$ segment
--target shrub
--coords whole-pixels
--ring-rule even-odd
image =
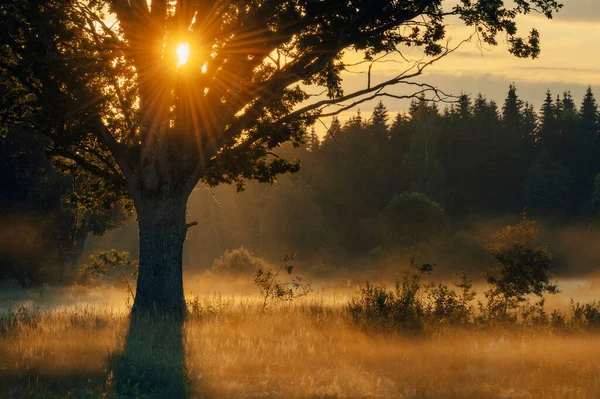
[[[277,302],[290,301],[299,297],[304,296],[311,292],[310,284],[303,284],[301,278],[297,276],[288,281],[282,281],[280,278],[283,272],[289,276],[293,273],[294,266],[289,263],[296,258],[297,254],[290,254],[285,255],[279,268],[274,271],[269,268],[264,269],[262,268],[257,269],[254,276],[254,282],[260,290],[263,301],[261,311],[264,312],[270,304]]]
[[[368,282],[361,288],[358,296],[351,299],[347,306],[348,312],[353,322],[364,329],[372,329],[385,332],[392,331],[419,333],[423,331],[426,306],[419,293],[423,288],[420,281],[422,273],[412,270],[404,270],[401,278],[396,283],[394,291],[388,291],[385,285],[374,286]]]
[[[444,284],[432,285],[428,295],[429,303],[429,315],[433,322],[440,323],[467,325],[474,319],[474,309],[471,303],[475,298],[476,292],[472,290],[472,281],[468,279],[466,273],[459,273],[460,281],[454,284],[454,285],[461,290],[457,293]]]
[[[457,325],[466,325],[472,323],[476,317],[472,303],[475,298],[476,294],[472,289],[472,282],[464,272],[459,273],[459,281],[454,284],[459,289],[458,293],[445,285],[432,283],[422,284],[422,276],[431,272],[436,264],[419,262],[420,254],[417,250],[409,254],[410,268],[403,270],[401,276],[396,282],[395,291],[388,291],[384,285],[374,286],[368,282],[361,288],[358,296],[351,299],[347,306],[348,312],[353,322],[363,328],[382,331],[389,331],[393,330],[401,332],[420,333],[427,327],[433,327],[450,324]]]
[[[576,303],[571,299],[571,307],[573,314],[573,324],[577,327],[585,329],[596,329],[600,328],[600,304],[595,301],[581,305],[580,303]]]
[[[260,258],[255,256],[243,246],[236,249],[225,251],[224,255],[214,260],[211,271],[217,275],[232,276],[249,276],[254,274],[258,269],[265,268],[269,266],[268,262]]]
[[[430,199],[422,193],[418,192],[405,192],[392,198],[387,205],[384,211],[384,236],[389,244],[393,246],[399,245],[404,246],[411,246],[438,236],[442,234],[446,229],[447,225],[447,221],[445,213],[442,207],[436,202]]]
[[[487,282],[493,286],[485,294],[488,301],[486,310],[487,317],[509,320],[514,319],[514,314],[509,314],[518,308],[519,304],[526,302],[526,295],[535,295],[542,298],[545,293],[553,294],[558,292],[558,286],[550,282],[552,278],[552,256],[546,246],[538,244],[539,231],[536,222],[527,219],[524,213],[522,220],[517,224],[508,226],[495,234],[487,247],[488,251],[499,263],[487,273]]]

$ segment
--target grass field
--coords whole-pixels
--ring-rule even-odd
[[[146,343],[125,346],[128,327],[126,308],[105,305],[42,310],[23,308],[4,313],[0,326],[0,398],[59,398],[114,397],[120,395],[115,388],[115,361],[125,351],[139,352],[142,364],[161,363],[160,369],[142,371],[141,393],[145,379],[162,378],[179,367],[186,376],[186,390],[192,398],[559,398],[600,398],[600,336],[582,332],[556,333],[546,330],[519,329],[461,329],[440,327],[419,338],[360,331],[349,322],[344,306],[348,299],[346,294],[317,293],[261,314],[257,296],[200,296],[190,303],[191,314],[183,327],[181,360],[175,349],[153,354]],[[171,330],[165,325],[155,320],[144,332],[157,331],[161,340]],[[136,397],[137,384],[123,396]]]

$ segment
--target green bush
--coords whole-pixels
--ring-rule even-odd
[[[348,312],[353,322],[364,329],[383,331],[395,331],[415,333],[423,332],[424,322],[424,316],[426,312],[426,304],[420,294],[423,288],[420,281],[421,273],[411,270],[403,271],[402,278],[396,281],[395,289],[389,292],[384,284],[375,286],[368,282],[361,288],[358,296],[351,299],[347,307]]]
[[[374,286],[368,282],[361,288],[358,296],[352,298],[347,306],[347,310],[353,323],[366,330],[370,330],[388,332],[393,331],[407,333],[422,333],[426,330],[431,330],[444,325],[469,325],[475,321],[475,310],[472,304],[476,294],[472,289],[472,281],[468,279],[466,273],[460,273],[458,282],[454,284],[458,289],[458,293],[444,284],[422,283],[422,275],[432,272],[434,264],[418,262],[419,253],[412,253],[409,258],[410,268],[402,271],[401,277],[397,280],[393,291],[388,291],[384,285]]]
[[[447,227],[447,219],[443,208],[436,202],[430,199],[422,193],[418,192],[405,192],[392,198],[387,205],[383,214],[383,235],[388,245],[393,246],[411,246],[439,236],[444,233]]]
[[[255,256],[247,249],[243,246],[239,247],[240,248],[225,251],[224,255],[214,260],[211,270],[214,274],[224,276],[251,276],[259,269],[269,267],[269,263],[263,259]]]
[[[493,287],[485,293],[488,300],[485,311],[487,313],[486,317],[512,321],[516,316],[515,311],[527,300],[526,296],[535,295],[541,299],[545,293],[554,294],[559,292],[556,284],[551,282],[552,276],[552,256],[545,245],[539,245],[539,231],[536,222],[528,219],[523,214],[523,219],[517,224],[507,226],[495,234],[487,247],[488,252],[497,260],[497,265],[486,274],[487,282]]]

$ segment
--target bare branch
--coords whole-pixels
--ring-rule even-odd
[[[347,109],[373,98],[384,95],[380,91],[389,86],[400,84],[418,86],[422,88],[426,88],[435,92],[440,92],[440,90],[430,85],[413,82],[409,80],[421,75],[425,69],[441,59],[454,52],[470,39],[461,41],[456,47],[446,49],[443,53],[427,62],[422,62],[412,67],[393,78],[373,86],[360,90],[354,92],[339,98],[323,100],[314,103],[301,108],[289,114],[274,123],[281,123],[292,119],[301,117],[311,111],[316,110],[321,110],[329,106],[339,104],[349,100],[357,99],[361,97],[374,93],[379,93],[373,97],[362,100],[358,100],[346,108]],[[414,97],[414,95],[410,95],[402,98],[407,98]],[[410,71],[416,68],[416,71],[410,73]],[[444,94],[445,97],[451,97],[451,96]],[[389,93],[385,95],[391,96]],[[332,115],[338,114],[340,111]]]

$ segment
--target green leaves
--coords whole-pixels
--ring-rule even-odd
[[[506,316],[510,310],[515,309],[519,303],[525,301],[527,295],[535,295],[541,297],[546,293],[554,294],[558,292],[558,287],[550,281],[553,277],[552,270],[552,256],[546,246],[539,245],[539,231],[535,221],[527,220],[525,213],[522,220],[517,224],[507,226],[495,234],[487,248],[488,252],[498,261],[498,265],[486,274],[487,280],[493,287],[486,294],[495,312],[502,316]]]
[[[114,279],[114,276],[111,277],[111,273],[115,272],[119,273],[119,278],[124,277],[122,269],[126,270],[133,277],[137,277],[138,269],[138,261],[131,260],[129,252],[113,250],[107,251],[97,251],[90,256],[89,261],[80,268],[79,275],[81,280],[89,284],[97,284],[111,278]]]
[[[341,102],[349,95],[342,88],[342,72],[347,68],[343,57],[349,50],[358,51],[366,62],[407,47],[418,48],[427,56],[447,55],[446,30],[448,17],[459,17],[485,43],[496,46],[498,34],[507,33],[510,52],[519,57],[538,57],[540,50],[540,34],[534,29],[528,37],[517,36],[516,16],[536,11],[549,18],[562,6],[554,0],[518,0],[514,4],[500,0],[462,0],[454,7],[439,0],[392,1],[340,0],[319,1],[307,0],[217,1],[210,8],[199,2],[170,1],[161,12],[150,12],[146,6],[135,8],[128,2],[35,0],[0,5],[4,21],[0,31],[0,88],[8,106],[0,112],[0,126],[26,119],[28,126],[52,138],[54,155],[72,160],[89,172],[122,187],[146,176],[147,170],[161,170],[161,177],[174,187],[193,187],[199,180],[210,186],[230,182],[242,189],[244,179],[273,183],[279,174],[297,172],[300,163],[270,158],[283,142],[302,143],[302,136],[326,106]],[[193,55],[184,71],[172,70],[170,50],[179,40],[189,41]],[[333,103],[311,104],[311,87],[323,91]],[[108,17],[117,19],[119,24],[106,26]]]
[[[520,58],[532,58],[534,59],[538,57],[541,51],[540,46],[540,37],[539,33],[536,29],[532,29],[530,35],[526,40],[522,38],[516,37],[510,37],[508,41],[510,46],[509,49],[510,53]]]

